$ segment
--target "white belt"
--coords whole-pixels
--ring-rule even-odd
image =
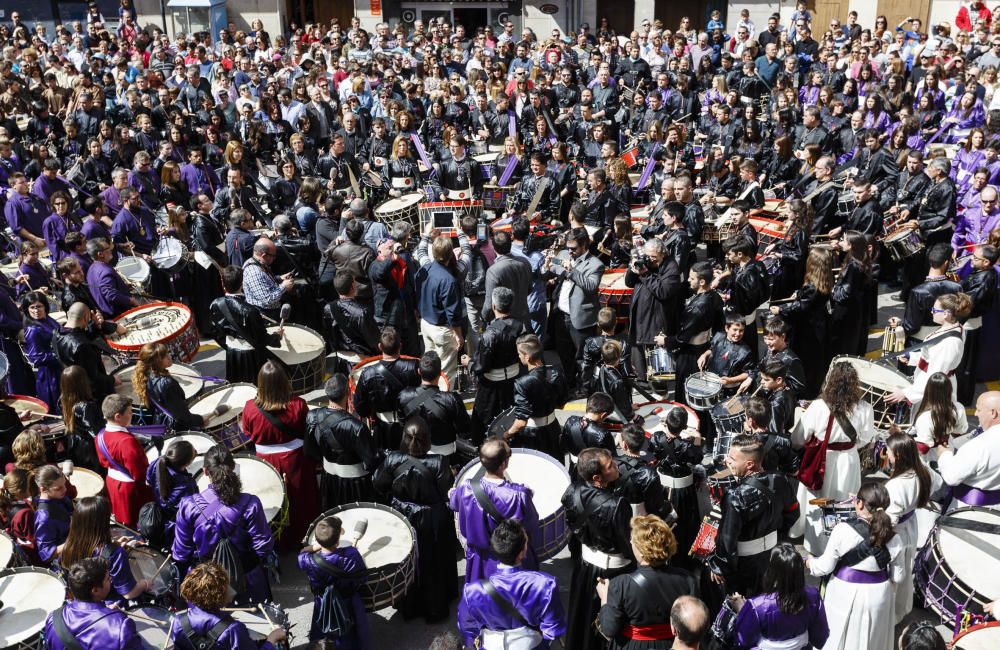
[[[497,369],[490,369],[484,373],[484,378],[491,381],[503,381],[517,377],[520,372],[520,363],[515,363],[506,367]]]
[[[534,628],[522,627],[506,630],[496,630],[482,629],[480,636],[481,650],[531,650],[539,645],[543,639],[541,633]]]
[[[270,445],[260,444],[255,444],[256,451],[259,453],[270,454],[282,453],[296,450],[297,449],[302,448],[304,443],[302,439],[295,439],[289,442]]]
[[[226,336],[226,345],[228,349],[247,351],[255,349],[252,345],[246,341],[232,336]]]
[[[408,188],[413,186],[413,179],[409,177],[393,177],[391,180],[393,188],[397,189],[401,189]]]
[[[694,477],[692,473],[682,477],[675,477],[661,473],[659,473],[659,479],[662,486],[673,489],[678,489],[690,487],[694,484]]]
[[[918,340],[923,341],[933,333],[937,330],[938,326],[936,324],[931,326],[923,326],[918,329],[912,336],[913,338]]]
[[[773,531],[762,537],[747,541],[737,541],[737,555],[741,557],[753,556],[770,550],[776,546],[778,542],[778,538],[777,531]]]
[[[633,517],[644,516],[647,514],[647,511],[644,503],[634,503],[629,505],[631,505],[632,513]]]
[[[966,331],[971,330],[977,330],[981,328],[983,321],[981,316],[968,319],[964,326]]]
[[[581,556],[583,560],[593,565],[603,569],[617,569],[625,567],[629,565],[630,561],[622,555],[616,554],[609,554],[592,548],[586,545],[581,545]]]
[[[453,455],[457,450],[457,442],[452,442],[445,445],[431,445],[430,452],[444,456]]]
[[[135,483],[134,479],[128,475],[113,467],[108,469],[107,476],[116,480],[120,482],[127,483]]]
[[[689,345],[702,345],[708,343],[711,337],[712,332],[711,330],[707,330],[696,335],[689,341]]]
[[[465,188],[460,190],[446,190],[446,198],[453,201],[459,200],[472,200],[473,198],[472,194],[469,188]]]
[[[567,455],[572,463],[579,463],[578,456],[572,453],[567,453]]]
[[[323,458],[323,469],[328,473],[345,479],[360,478],[367,476],[368,474],[364,467],[363,463],[349,464],[350,465],[333,463]]]
[[[765,638],[761,638],[756,645],[757,650],[798,650],[808,646],[808,632],[804,632],[790,639],[780,640],[774,640]]]
[[[384,166],[386,161],[385,158],[379,156],[375,156],[374,158],[373,156],[373,162],[375,166],[380,167]]]
[[[395,411],[389,411],[387,412],[377,412],[376,417],[380,420],[387,423],[394,423],[398,421],[397,415]]]
[[[537,418],[529,417],[527,420],[527,426],[530,427],[537,428],[546,426],[556,420],[554,412],[549,414],[549,415]]]
[[[756,309],[748,315],[744,316],[744,322],[746,326],[752,325],[755,321],[756,317]]]

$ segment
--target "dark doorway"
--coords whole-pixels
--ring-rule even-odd
[[[665,28],[675,31],[680,23],[680,19],[685,16],[690,19],[692,28],[704,31],[711,9],[720,9],[725,20],[726,14],[726,6],[722,0],[710,0],[706,2],[701,2],[697,0],[656,0],[655,7],[655,17],[662,20]]]
[[[591,24],[591,33],[596,33],[602,18],[607,18],[609,26],[619,35],[628,36],[636,28],[635,13],[635,0],[598,0],[595,24]]]
[[[477,27],[484,27],[489,24],[488,21],[487,9],[483,8],[461,8],[453,7],[454,24],[460,24],[464,26],[466,34],[474,34]]]

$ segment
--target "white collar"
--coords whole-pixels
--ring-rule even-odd
[[[119,426],[119,425],[107,422],[105,427],[105,431],[124,432],[128,433],[129,432],[127,428]]]

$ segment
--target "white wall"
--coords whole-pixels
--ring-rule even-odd
[[[948,22],[952,27],[952,36],[954,37],[957,32],[955,25],[955,19],[959,10],[963,3],[959,0],[931,0],[931,5],[929,17],[929,24],[925,26],[925,31],[930,31],[930,26],[935,25],[943,21]],[[990,1],[989,6],[995,5]]]
[[[361,25],[366,31],[373,32],[377,24],[384,21],[385,7],[384,9],[385,2],[383,2],[382,15],[378,16],[372,16],[370,0],[354,0],[354,10],[353,15],[359,17],[361,21]]]
[[[741,10],[746,9],[749,11],[750,17],[758,33],[766,29],[767,25],[767,18],[772,14],[779,11],[780,5],[778,0],[730,0],[728,7],[727,31],[734,33],[736,24],[739,20]]]
[[[523,4],[521,25],[523,26],[517,29],[530,28],[542,40],[546,40],[554,27],[560,29],[564,34],[570,30],[567,0],[524,0]],[[540,11],[540,7],[546,4],[554,5],[559,8],[555,14],[546,14]]]

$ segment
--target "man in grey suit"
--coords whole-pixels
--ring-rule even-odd
[[[573,389],[579,387],[579,372],[583,346],[587,338],[596,333],[597,315],[600,308],[598,291],[605,266],[599,259],[589,253],[590,238],[585,228],[574,228],[567,236],[566,250],[557,255],[549,254],[542,268],[546,276],[556,278],[556,284],[550,319],[557,352],[570,385]]]
[[[513,239],[510,232],[499,231],[493,235],[493,247],[497,255],[495,261],[487,270],[485,280],[485,294],[482,315],[485,324],[493,320],[492,303],[493,290],[498,287],[508,287],[514,294],[514,301],[509,315],[525,323],[529,322],[528,297],[533,288],[533,273],[530,263],[523,258],[511,255]]]

